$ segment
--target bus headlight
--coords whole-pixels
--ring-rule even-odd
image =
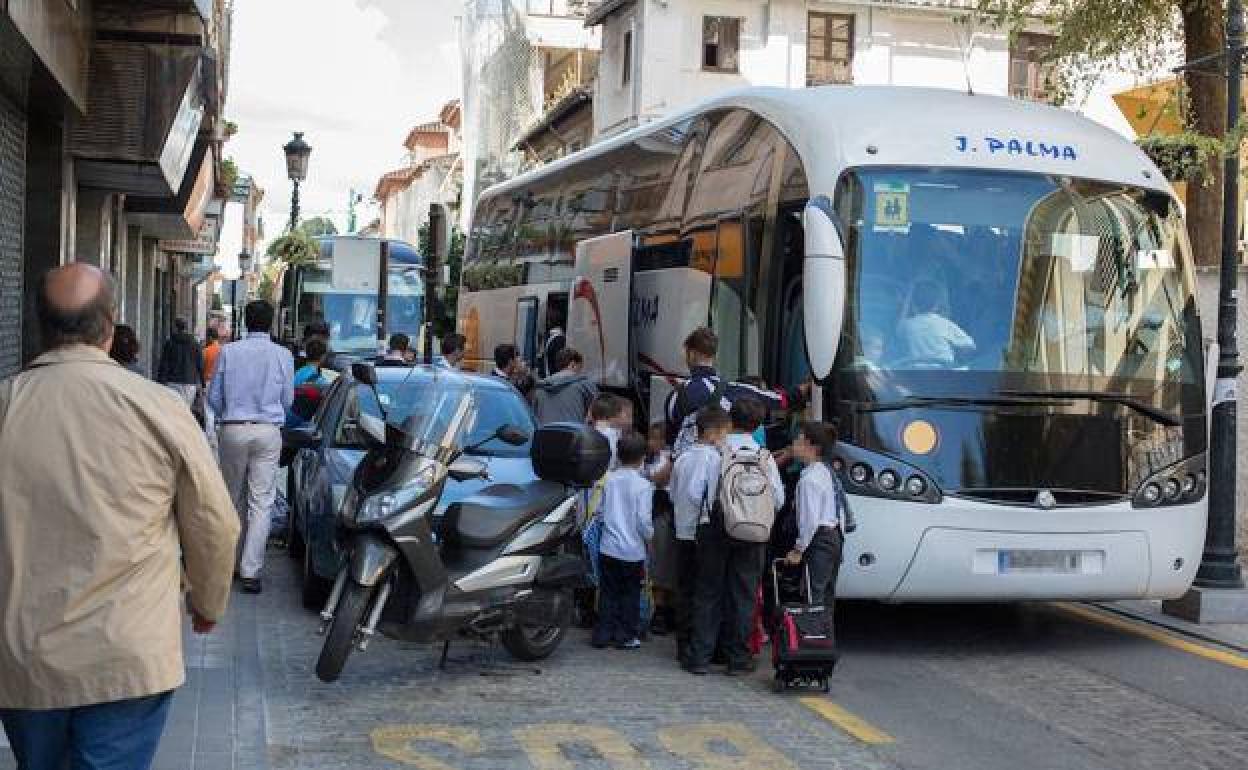
[[[840,479],[847,493],[857,495],[891,499],[909,503],[939,503],[942,498],[942,493],[935,482],[924,471],[897,458],[880,454],[861,448],[842,443],[837,446],[836,452],[829,460],[831,467]]]
[[[1163,486],[1166,499],[1171,500],[1177,499],[1181,493],[1181,484],[1176,478],[1169,478]]]
[[[1154,473],[1140,484],[1133,497],[1133,504],[1137,507],[1154,507],[1187,504],[1200,500],[1207,488],[1205,472],[1205,455],[1201,454],[1187,459]]]
[[[927,490],[927,484],[920,476],[914,475],[907,479],[905,488],[907,493],[913,496],[920,496]]]
[[[897,473],[890,469],[880,472],[878,479],[879,486],[884,490],[890,492],[895,491],[898,487],[900,483],[900,479]]]
[[[1151,504],[1159,501],[1161,497],[1162,491],[1160,485],[1155,482],[1151,482],[1146,484],[1141,494],[1144,501]]]

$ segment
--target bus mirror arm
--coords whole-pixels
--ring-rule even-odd
[[[822,381],[830,374],[839,348],[843,324],[846,295],[846,271],[842,222],[826,196],[816,196],[808,202],[803,213],[804,239],[803,286],[803,310],[805,342],[812,374],[816,381]]]

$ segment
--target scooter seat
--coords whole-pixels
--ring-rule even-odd
[[[567,497],[567,489],[561,484],[543,481],[535,481],[524,484],[500,484],[487,487],[473,495],[447,507],[442,529],[446,540],[455,545],[468,548],[494,548],[507,541],[529,522],[547,513]]]

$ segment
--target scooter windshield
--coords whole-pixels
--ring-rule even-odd
[[[428,375],[408,378],[401,384],[392,398],[392,403],[403,407],[398,414],[389,414],[389,424],[400,431],[405,445],[413,451],[440,462],[449,462],[463,447],[464,438],[472,433],[477,417],[477,403],[468,379],[454,372],[436,370]]]

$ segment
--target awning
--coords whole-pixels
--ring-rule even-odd
[[[1174,80],[1167,80],[1133,88],[1113,95],[1112,99],[1137,136],[1162,135],[1175,135],[1183,130]]]
[[[214,196],[215,188],[215,159],[207,141],[199,141],[195,145],[192,157],[176,196],[168,197],[127,196],[126,209],[129,221],[143,228],[147,235],[168,241],[188,241],[197,239],[205,223],[207,209]]]
[[[79,184],[143,196],[175,195],[188,167],[205,111],[202,84],[203,49],[192,46],[171,47],[118,41],[97,41],[92,50],[87,114],[83,120],[75,123],[68,147],[75,159]]]

